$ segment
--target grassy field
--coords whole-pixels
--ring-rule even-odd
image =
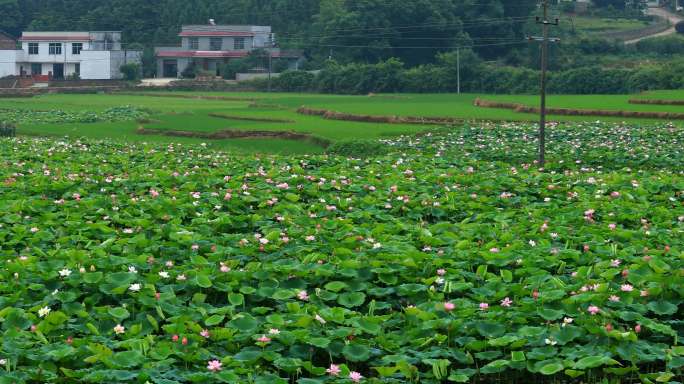
[[[565,16],[562,26],[567,29],[574,27],[577,32],[587,34],[626,31],[643,28],[648,26],[648,23],[644,21],[634,19],[616,18],[581,17],[571,17]]]
[[[173,93],[188,96],[218,96],[234,98],[230,100],[167,97],[164,92],[152,95],[46,95],[30,99],[0,99],[0,109],[25,109],[47,111],[59,110],[69,112],[86,111],[101,112],[113,107],[131,105],[150,111],[150,121],[142,123],[137,121],[83,123],[53,123],[19,122],[19,134],[31,135],[63,136],[99,138],[117,138],[129,141],[189,143],[207,142],[207,138],[183,138],[158,135],[140,135],[135,131],[141,127],[157,130],[191,131],[209,133],[224,130],[255,131],[287,131],[301,133],[330,142],[352,139],[370,139],[416,133],[433,127],[423,125],[370,123],[328,120],[317,116],[306,116],[295,113],[300,106],[316,109],[325,109],[354,114],[429,117],[448,117],[467,120],[495,120],[536,121],[536,115],[519,113],[504,109],[487,109],[474,106],[473,101],[478,97],[488,100],[538,105],[538,97],[529,95],[489,95],[419,94],[353,96],[306,94],[224,93]],[[683,106],[633,105],[628,103],[629,98],[684,99],[684,91],[663,91],[639,95],[597,95],[587,96],[553,95],[549,97],[549,106],[567,108],[667,112],[684,112]],[[312,142],[270,138],[243,138],[237,139],[212,140],[212,146],[236,151],[292,154],[317,153],[324,151],[322,147]],[[576,116],[553,116],[549,119],[557,121],[608,121],[623,122],[624,118],[599,118]],[[652,124],[659,121],[651,119],[629,119],[633,124]],[[250,121],[231,118],[274,119],[281,121]],[[218,113],[225,118],[209,116]]]

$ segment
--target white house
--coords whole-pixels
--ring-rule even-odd
[[[121,32],[97,32],[24,32],[19,40],[22,48],[0,50],[0,77],[13,76],[30,76],[41,79],[62,79],[77,76],[81,79],[122,79],[121,65],[128,63],[140,63],[142,52],[122,49],[121,38]]]
[[[238,25],[216,25],[212,19],[209,25],[184,25],[179,35],[182,45],[173,47],[156,47],[155,51],[157,59],[158,75],[162,77],[172,78],[180,76],[190,65],[194,65],[199,69],[221,75],[222,66],[231,60],[245,58],[254,50],[262,49],[270,54],[272,58],[286,59],[294,66],[302,54],[292,51],[285,51],[278,48],[270,26]]]

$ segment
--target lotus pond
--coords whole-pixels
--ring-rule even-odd
[[[682,301],[684,288],[684,130],[668,126],[641,127],[576,124],[551,128],[549,166],[541,172],[533,164],[536,142],[533,125],[486,125],[382,141],[388,153],[361,159],[332,155],[300,156],[242,156],[216,150],[210,145],[123,144],[107,141],[43,139],[3,139],[0,143],[0,383],[312,383],[577,382],[682,382],[684,361]]]

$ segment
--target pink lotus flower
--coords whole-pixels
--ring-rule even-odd
[[[450,312],[454,310],[456,305],[450,302],[445,302],[444,304],[444,308],[446,312]]]
[[[444,276],[446,274],[446,270],[444,269],[441,269],[437,270],[437,275],[440,276]]]
[[[639,324],[638,324],[634,327],[635,333],[641,333],[642,329],[641,325]]]
[[[207,367],[208,370],[213,372],[220,371],[222,368],[222,364],[220,361],[216,360],[211,360],[213,361],[209,361]]]
[[[341,370],[339,366],[334,364],[331,364],[329,368],[327,369],[326,370],[327,373],[332,376],[338,376],[341,372]]]
[[[609,298],[609,301],[614,302],[619,302],[620,300],[620,298],[619,297],[615,295],[611,295]]]
[[[479,306],[480,310],[483,310],[484,311],[488,309],[490,304],[482,302],[484,303],[480,303]]]
[[[304,301],[308,301],[309,300],[309,296],[307,292],[305,291],[302,291],[298,292],[297,296],[300,300]]]
[[[207,329],[203,329],[200,333],[200,337],[201,336],[205,338],[209,338],[210,337],[210,333]]]
[[[611,193],[611,197],[614,198],[618,198],[620,197],[620,193],[617,191],[615,191]]]
[[[634,288],[633,287],[632,285],[628,284],[624,284],[622,285],[621,286],[621,291],[626,292],[632,292]]]
[[[264,335],[261,336],[261,337],[257,339],[258,342],[265,343],[269,343],[271,340],[272,339]]]
[[[590,305],[587,310],[591,315],[595,315],[600,312],[600,309],[596,306]]]
[[[199,245],[195,244],[194,243],[191,247],[192,250],[195,251],[199,250]]]
[[[640,296],[643,297],[648,297],[649,295],[649,291],[647,290],[641,290],[640,292]]]
[[[496,253],[500,252],[499,248],[494,247],[490,249],[490,252],[495,253]]]
[[[608,225],[609,229],[612,231],[614,231],[616,228],[617,227],[616,224],[612,223]]]
[[[506,297],[505,299],[501,301],[501,306],[504,307],[510,307],[513,302],[513,301],[508,298],[510,297]]]
[[[150,193],[150,194],[153,198],[157,198],[160,195],[159,192],[153,189],[151,189],[149,193]]]
[[[609,264],[613,267],[619,267],[621,264],[621,260],[617,259],[613,259],[612,261],[611,259],[611,264]]]
[[[359,383],[363,377],[360,373],[355,371],[351,371],[349,375],[349,378],[355,383]]]

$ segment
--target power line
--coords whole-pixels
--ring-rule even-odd
[[[391,49],[389,50],[398,49],[453,49],[462,48],[460,49],[483,47],[498,46],[513,45],[526,44],[526,41],[518,41],[516,42],[508,42],[485,44],[479,44],[456,46],[385,46],[387,47],[368,45],[349,45],[327,44],[301,44],[302,46],[321,47],[344,48],[360,48],[383,49]]]

